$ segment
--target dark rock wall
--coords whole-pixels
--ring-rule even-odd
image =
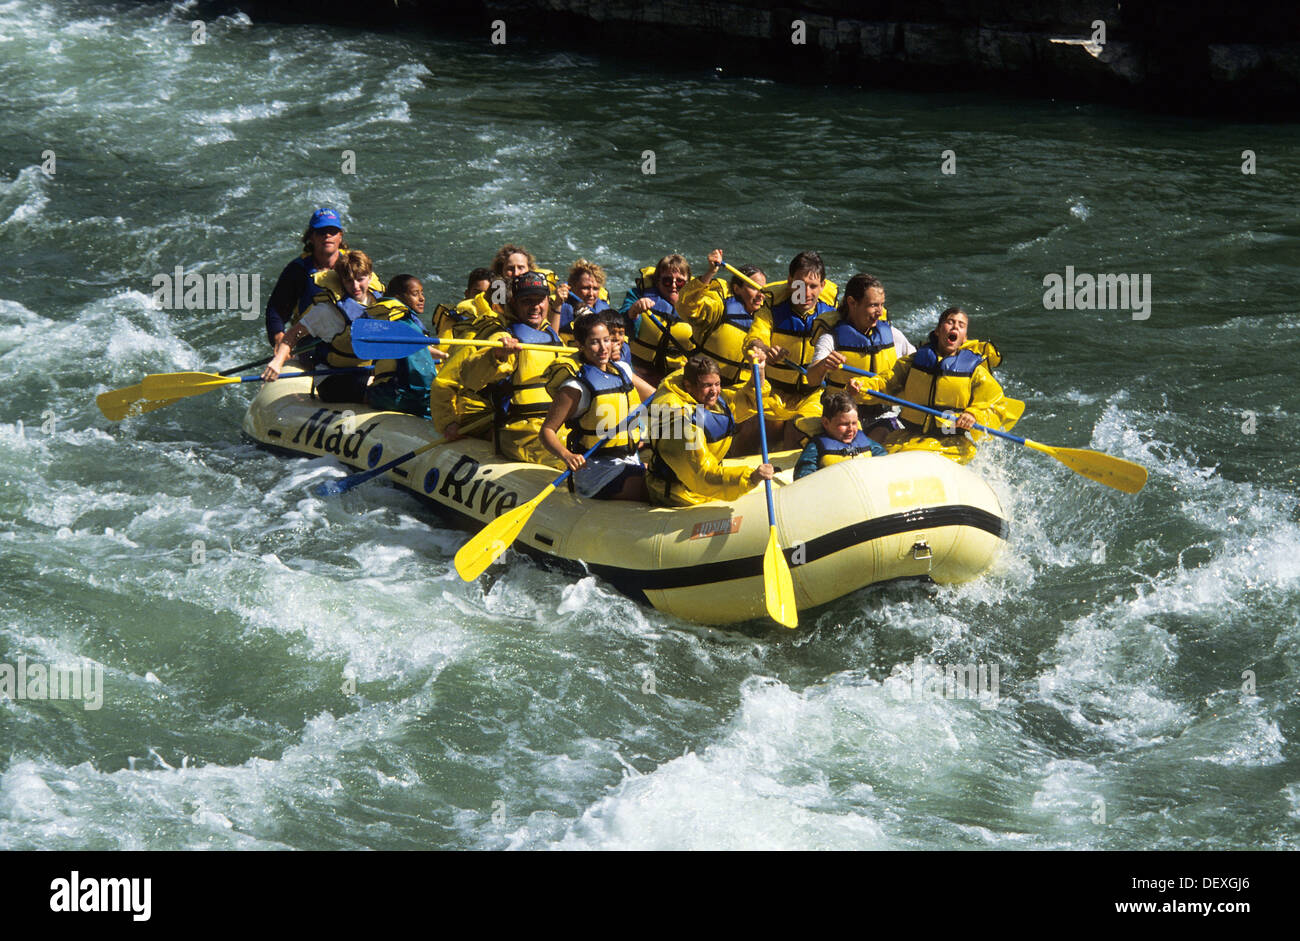
[[[619,56],[674,57],[701,67],[806,81],[917,88],[993,88],[1034,94],[1119,101],[1171,112],[1300,118],[1300,4],[1213,0],[987,0],[664,0],[652,3],[624,0],[378,0],[361,5],[354,0],[239,0],[231,4],[260,19],[344,22],[383,28],[405,24],[489,41],[493,21],[506,23],[507,44],[539,42]],[[1105,44],[1091,42],[1098,19],[1105,24]]]

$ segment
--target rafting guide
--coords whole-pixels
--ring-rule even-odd
[[[182,310],[215,310],[238,309],[242,320],[256,320],[260,312],[260,274],[232,274],[185,272],[183,266],[177,265],[172,274],[161,273],[154,275],[151,282],[153,288],[152,303],[155,309]]]

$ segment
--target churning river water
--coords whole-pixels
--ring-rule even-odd
[[[1176,119],[1075,102],[804,87],[517,44],[220,17],[202,23],[189,5],[0,1],[0,244],[6,276],[0,286],[0,662],[85,668],[82,698],[0,697],[0,848],[1296,848],[1300,840],[1300,551],[1295,460],[1299,127]],[[1028,406],[1017,431],[1044,443],[1098,449],[1148,466],[1147,489],[1127,497],[1008,442],[987,443],[972,466],[995,487],[1012,522],[1009,545],[991,573],[968,585],[878,585],[806,614],[798,633],[759,623],[739,632],[697,628],[628,601],[599,580],[550,574],[519,555],[475,585],[461,583],[450,562],[464,538],[392,486],[372,484],[336,499],[311,496],[308,486],[343,473],[334,461],[275,457],[240,438],[248,388],[214,391],[114,425],[99,415],[94,396],[152,373],[219,369],[268,354],[259,311],[154,309],[154,277],[176,270],[259,276],[262,305],[316,206],[341,208],[349,242],[374,256],[381,274],[416,273],[433,303],[459,299],[467,272],[515,240],[557,270],[583,255],[605,265],[618,298],[636,267],[677,249],[699,266],[712,246],[777,272],[797,250],[817,248],[838,282],[863,269],[885,281],[892,320],[919,343],[942,308],[960,303],[1005,355],[1000,381]],[[1149,275],[1143,305],[1053,310],[1043,279],[1072,273]],[[920,674],[955,663],[997,670],[997,695],[976,700],[917,694]]]

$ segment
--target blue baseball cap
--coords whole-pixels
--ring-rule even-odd
[[[342,229],[342,223],[341,218],[337,212],[330,208],[322,207],[314,212],[309,223],[309,228],[314,230],[322,228],[333,227]]]

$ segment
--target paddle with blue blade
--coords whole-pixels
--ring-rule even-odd
[[[772,484],[770,480],[765,480],[769,527],[769,536],[763,559],[763,573],[765,597],[768,614],[777,622],[791,629],[798,627],[798,616],[790,570],[779,545],[775,516]],[[762,392],[762,378],[758,366],[755,362],[753,370],[758,425],[760,432],[761,453],[763,464],[770,464],[768,449]]]
[[[360,318],[352,323],[351,341],[355,356],[364,359],[375,360],[404,358],[421,348],[432,345],[447,346],[499,347],[503,345],[500,341],[445,338],[422,336],[415,333],[402,323],[368,318]],[[551,352],[576,352],[574,348],[541,344],[520,343],[521,349]]]
[[[473,581],[513,543],[539,505],[573,473],[567,469],[531,500],[492,520],[457,552],[454,559],[455,568],[464,581]],[[583,454],[584,459],[590,458],[608,439],[622,432],[625,426],[653,401],[653,396],[631,412],[611,430],[602,435],[595,445]]]

